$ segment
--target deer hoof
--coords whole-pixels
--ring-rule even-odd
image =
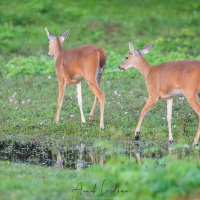
[[[89,122],[92,122],[93,118],[93,116],[91,114],[89,117]]]
[[[140,132],[136,132],[135,136],[135,140],[138,140],[140,136]]]
[[[172,144],[174,141],[175,140],[169,140],[169,144]]]

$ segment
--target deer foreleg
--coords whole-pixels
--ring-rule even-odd
[[[63,100],[65,88],[65,83],[59,83],[59,88],[58,101],[57,108],[56,117],[54,121],[57,122],[59,121],[60,112]]]
[[[93,81],[88,81],[88,84],[91,90],[95,96],[95,98],[97,97],[100,103],[100,128],[103,129],[104,129],[104,113],[105,99],[104,94],[100,89],[95,80]],[[95,102],[94,103],[95,105]]]
[[[77,91],[78,99],[78,103],[80,110],[81,118],[81,122],[84,123],[86,122],[84,116],[82,106],[82,94],[81,87],[81,83],[80,81],[77,85],[76,83]]]
[[[140,130],[141,124],[144,118],[144,117],[146,114],[152,107],[156,102],[158,100],[155,98],[149,97],[149,98],[144,107],[142,110],[141,114],[140,115],[139,121],[136,128],[135,135],[135,139],[138,140],[140,135]]]
[[[168,124],[169,138],[169,142],[173,142],[172,132],[171,129],[171,125],[172,113],[172,109],[173,99],[171,98],[169,99],[167,99],[167,118]]]
[[[94,112],[96,107],[97,100],[97,96],[95,94],[95,98],[90,114],[89,119],[90,123],[92,121],[94,116]],[[97,83],[100,88],[100,82],[102,75],[102,71],[100,72],[98,72],[97,76],[96,80],[97,78]],[[101,70],[100,68],[99,70]]]
[[[97,101],[97,97],[95,95],[95,99],[90,113],[89,119],[90,123],[93,119],[94,115],[94,113]]]

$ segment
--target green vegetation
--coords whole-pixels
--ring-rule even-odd
[[[44,1],[34,0],[29,1],[19,0],[1,1],[0,12],[0,119],[0,134],[2,138],[7,135],[48,136],[87,138],[95,138],[113,140],[132,140],[134,131],[142,108],[148,95],[142,75],[135,69],[124,72],[119,71],[118,67],[125,58],[128,51],[128,43],[132,42],[137,50],[147,43],[154,42],[151,52],[144,57],[153,65],[166,61],[184,59],[200,59],[200,34],[199,30],[200,24],[199,16],[200,10],[200,2],[193,0],[162,1],[156,0],[111,0],[107,1],[85,0],[74,1],[64,0],[57,2],[49,0]],[[121,166],[114,158],[103,167],[96,166],[81,172],[63,171],[58,169],[0,162],[0,199],[72,199],[68,192],[82,180],[86,180],[86,188],[91,188],[95,184],[100,185],[104,179],[109,182],[109,187],[113,187],[117,184],[123,189],[130,191],[125,196],[114,195],[109,199],[133,199],[169,199],[194,199],[199,197],[199,160],[193,157],[179,160],[175,157],[162,159],[158,168],[154,169],[154,162],[150,159],[144,160],[142,165],[138,166],[135,162],[129,164],[125,157]],[[64,49],[79,45],[93,43],[105,49],[108,55],[108,59],[102,80],[101,87],[106,97],[105,122],[105,131],[99,130],[99,108],[97,108],[93,122],[81,126],[79,110],[77,103],[75,86],[67,87],[61,113],[60,121],[56,126],[53,122],[57,101],[58,88],[56,76],[54,70],[54,60],[47,57],[48,49],[47,44],[48,40],[44,29],[45,25],[57,36],[70,28],[70,33],[63,46]],[[172,132],[176,144],[184,144],[191,145],[197,129],[198,123],[197,117],[184,98],[175,98],[173,109]],[[163,143],[167,141],[168,135],[166,116],[166,101],[159,101],[146,116],[141,128],[141,139]],[[86,119],[88,118],[94,97],[83,80],[83,107]],[[101,199],[99,193],[95,193],[94,197]],[[75,199],[84,199],[77,195]],[[196,147],[197,155],[200,149]]]
[[[38,199],[42,200],[47,199],[55,199],[64,200],[73,199],[77,200],[88,199],[118,199],[127,200],[125,199],[139,200],[150,199],[148,200],[173,199],[199,199],[200,195],[199,191],[200,179],[200,173],[199,175],[200,166],[199,161],[192,158],[178,160],[174,157],[169,157],[161,160],[158,166],[155,167],[155,164],[149,160],[145,160],[141,166],[137,165],[133,160],[131,161],[126,158],[123,157],[110,160],[108,164],[105,167],[97,166],[89,168],[84,171],[75,171],[61,170],[58,168],[46,168],[24,164],[14,164],[7,162],[0,162],[0,176],[1,180],[0,189],[1,199],[8,199],[12,200],[19,199],[24,200],[29,199],[31,200]],[[83,192],[87,190],[89,192]]]

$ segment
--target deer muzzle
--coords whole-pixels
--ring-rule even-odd
[[[119,65],[119,69],[122,71],[125,71],[124,67],[120,66]]]

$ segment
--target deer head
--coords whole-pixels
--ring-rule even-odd
[[[140,62],[141,57],[145,54],[149,53],[150,50],[152,46],[152,43],[150,43],[145,46],[140,50],[135,50],[132,44],[130,42],[129,44],[129,48],[130,52],[129,53],[126,57],[126,60],[120,65],[119,69],[123,71],[124,71],[130,68],[139,68],[137,67],[139,62]]]
[[[57,56],[60,52],[61,50],[62,52],[62,44],[67,37],[69,33],[69,29],[61,35],[59,36],[54,36],[45,26],[45,30],[49,40],[48,45],[49,45],[49,49],[48,56],[51,57],[56,57],[56,54]]]

